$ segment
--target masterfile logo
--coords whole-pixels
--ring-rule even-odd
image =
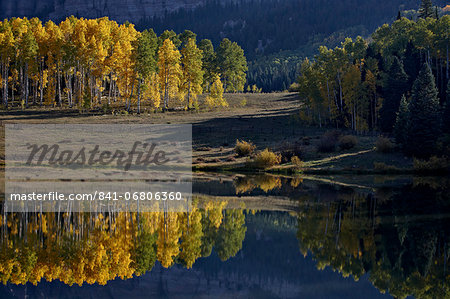
[[[50,124],[5,124],[5,152],[6,156],[5,179],[6,199],[13,203],[9,208],[18,211],[24,211],[28,208],[35,208],[36,200],[44,205],[44,211],[61,210],[61,205],[76,200],[89,202],[89,211],[93,203],[105,205],[107,201],[119,206],[126,204],[128,209],[154,210],[168,205],[160,205],[166,199],[177,198],[176,203],[171,203],[171,208],[179,204],[175,210],[184,209],[190,205],[180,205],[180,201],[190,200],[192,189],[192,129],[191,125],[159,125],[97,124],[93,125],[83,124],[68,125]],[[81,211],[86,211],[87,203],[79,203],[75,209]],[[130,205],[130,200],[140,200],[140,205],[136,203]],[[47,194],[60,194],[57,198]],[[80,198],[91,198],[88,201]]]

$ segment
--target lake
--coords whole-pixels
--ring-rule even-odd
[[[112,213],[2,213],[0,275],[3,283],[0,288],[0,297],[35,298],[84,298],[213,297],[307,298],[406,298],[450,298],[449,260],[450,254],[450,183],[448,178],[397,176],[345,176],[327,177],[313,176],[295,177],[264,175],[208,174],[196,173],[193,182],[194,200],[190,212]]]

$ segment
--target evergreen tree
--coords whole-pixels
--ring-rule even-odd
[[[144,30],[141,35],[137,40],[136,48],[136,68],[137,72],[141,74],[144,78],[149,76],[150,73],[156,71],[156,57],[157,43],[157,39],[156,35],[152,29],[148,30]]]
[[[420,18],[424,18],[433,17],[433,8],[432,1],[430,0],[422,0],[422,2],[419,9],[419,16]]]
[[[440,133],[440,109],[437,90],[434,77],[429,66],[425,62],[416,80],[413,85],[411,97],[411,101],[408,106],[410,115],[409,120],[408,152],[416,156],[429,156],[434,152],[436,141]]]
[[[380,127],[382,131],[387,132],[391,132],[395,123],[396,118],[396,114],[399,108],[400,102],[402,95],[407,91],[408,85],[407,87],[408,77],[404,70],[402,62],[396,57],[394,57],[394,61],[388,71],[385,85],[383,89],[385,96],[382,107],[380,111]]]
[[[420,53],[415,47],[412,41],[409,41],[406,47],[405,53],[404,53],[402,61],[404,67],[405,73],[406,73],[408,77],[407,90],[410,91],[414,82],[418,75],[421,68],[420,57]]]
[[[156,71],[156,57],[157,39],[156,35],[152,29],[141,32],[141,36],[137,39],[134,53],[135,61],[135,65],[138,76],[138,103],[137,112],[140,113],[140,109],[141,95],[143,87],[143,83],[149,78],[151,73]]]
[[[204,74],[203,83],[203,87],[205,91],[209,90],[210,86],[214,81],[217,71],[217,67],[215,62],[216,56],[212,42],[208,39],[202,39],[199,44],[199,48],[203,51],[202,63]]]
[[[245,225],[245,216],[242,210],[226,210],[224,214],[224,219],[221,225],[220,225],[216,240],[215,241],[216,246],[215,249],[219,258],[223,261],[225,261],[231,257],[234,257],[239,251],[242,247],[242,243],[245,238],[245,234],[247,229]]]
[[[190,39],[193,39],[195,43],[196,42],[197,34],[189,30],[184,30],[184,32],[178,35],[178,39],[180,40],[181,44],[182,47],[186,47],[186,46]]]
[[[246,80],[247,64],[243,49],[235,42],[231,42],[229,39],[225,38],[221,43],[217,51],[217,63],[219,67],[219,70],[222,75],[225,91],[234,92],[243,91]]]
[[[399,9],[396,20],[400,20],[402,18],[401,13],[401,12]]]
[[[182,42],[177,34],[172,30],[165,30],[158,38],[158,48],[162,47],[162,46],[166,39],[170,39],[177,49],[180,47]]]
[[[408,134],[409,120],[409,113],[408,104],[405,95],[403,95],[400,104],[399,110],[397,113],[396,123],[395,124],[394,131],[396,142],[402,146],[403,147],[406,145],[407,141]]]

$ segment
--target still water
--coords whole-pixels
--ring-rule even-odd
[[[194,203],[190,213],[78,213],[68,214],[48,213],[24,214],[2,213],[0,263],[0,298],[125,298],[177,297],[337,298],[450,298],[450,184],[448,178],[388,177],[294,177],[227,175],[207,175],[197,174],[194,183]]]

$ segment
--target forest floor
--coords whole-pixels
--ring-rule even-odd
[[[245,171],[248,157],[235,157],[234,148],[237,139],[249,141],[255,144],[258,150],[269,148],[274,151],[280,151],[287,147],[298,147],[299,156],[305,162],[303,172],[314,173],[370,173],[380,171],[374,171],[374,162],[380,162],[396,168],[396,172],[409,172],[412,167],[412,160],[398,153],[383,154],[375,151],[374,146],[377,136],[357,136],[359,142],[354,148],[344,151],[337,150],[331,153],[321,153],[317,151],[317,144],[323,134],[328,129],[309,127],[303,124],[299,117],[299,110],[302,104],[301,99],[294,93],[284,93],[254,94],[247,93],[243,94],[225,94],[230,107],[213,110],[187,111],[181,110],[162,113],[149,112],[148,108],[144,106],[141,114],[124,114],[119,111],[106,114],[102,111],[81,113],[77,109],[57,108],[31,108],[23,111],[18,108],[0,112],[0,165],[4,165],[4,123],[43,123],[88,124],[116,123],[137,124],[192,124],[193,140],[193,162],[195,170],[214,171],[234,170]],[[283,171],[292,170],[292,166],[289,162],[271,170],[275,171]]]

